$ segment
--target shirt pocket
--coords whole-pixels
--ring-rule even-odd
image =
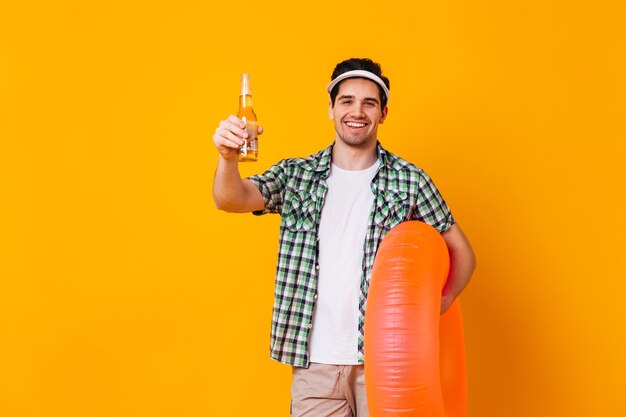
[[[286,229],[295,232],[305,232],[310,231],[315,227],[316,221],[316,196],[296,194],[294,194],[290,202],[290,207],[287,213],[283,217],[283,224]]]
[[[409,206],[408,196],[406,192],[391,190],[386,190],[385,192],[378,195],[376,201],[376,210],[374,216],[374,221],[377,226],[388,230],[405,221],[410,213]]]

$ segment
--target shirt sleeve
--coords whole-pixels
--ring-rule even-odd
[[[283,201],[286,181],[288,177],[286,170],[287,164],[287,160],[282,160],[268,169],[264,173],[251,176],[247,178],[258,188],[262,195],[265,203],[265,209],[253,212],[254,215],[261,215],[269,213],[282,213]]]
[[[416,219],[432,226],[441,233],[449,229],[455,222],[455,220],[449,208],[431,178],[422,170],[418,184],[418,192],[419,192],[415,209],[415,215]]]

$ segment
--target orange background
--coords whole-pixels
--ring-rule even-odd
[[[435,180],[476,250],[479,267],[462,298],[467,340],[470,416],[622,416],[625,409],[626,364],[625,249],[626,32],[623,2],[522,1],[384,2],[316,2],[301,6],[285,1],[212,4],[206,1],[153,2],[115,0],[102,5],[85,2],[4,2],[0,7],[0,415],[8,417],[139,416],[288,416],[290,370],[268,358],[273,279],[278,237],[278,216],[227,215],[213,209],[211,183],[217,157],[210,138],[219,120],[236,111],[240,72],[251,72],[257,114],[266,131],[261,140],[261,161],[241,167],[244,175],[262,170],[283,157],[308,155],[327,145],[334,138],[324,91],[335,63],[346,58],[368,56],[381,63],[391,82],[390,114],[379,135],[386,147],[423,167]]]

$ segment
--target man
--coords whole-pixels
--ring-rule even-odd
[[[376,251],[384,235],[393,227],[406,220],[420,220],[433,226],[441,233],[449,249],[451,260],[450,274],[441,298],[441,312],[445,312],[467,284],[475,267],[474,255],[470,245],[432,181],[420,168],[384,150],[378,141],[378,126],[384,122],[388,113],[389,83],[378,64],[368,59],[350,59],[337,64],[327,90],[330,96],[329,117],[333,120],[336,133],[335,140],[328,148],[306,158],[294,158],[281,161],[262,174],[243,179],[239,175],[237,164],[238,149],[247,135],[242,121],[233,116],[221,122],[212,138],[220,155],[212,192],[217,208],[231,212],[277,213],[281,215],[280,242],[271,337],[271,358],[293,366],[292,399],[292,417],[368,416],[363,367],[363,326],[369,279]]]

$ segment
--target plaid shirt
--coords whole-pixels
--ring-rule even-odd
[[[297,158],[282,160],[263,173],[248,178],[258,187],[265,201],[265,209],[253,214],[277,213],[281,215],[279,251],[276,278],[272,326],[270,355],[274,360],[296,366],[309,367],[308,344],[317,294],[318,269],[318,228],[327,188],[326,181],[330,172],[332,143],[328,148],[306,158]],[[431,225],[442,233],[454,224],[454,219],[448,207],[428,175],[418,167],[386,151],[378,143],[378,153],[381,163],[371,185],[375,199],[369,218],[369,223],[363,248],[364,252],[360,281],[359,320],[358,356],[359,362],[363,362],[364,317],[370,276],[378,246],[388,231],[393,227],[406,220],[419,220]]]

